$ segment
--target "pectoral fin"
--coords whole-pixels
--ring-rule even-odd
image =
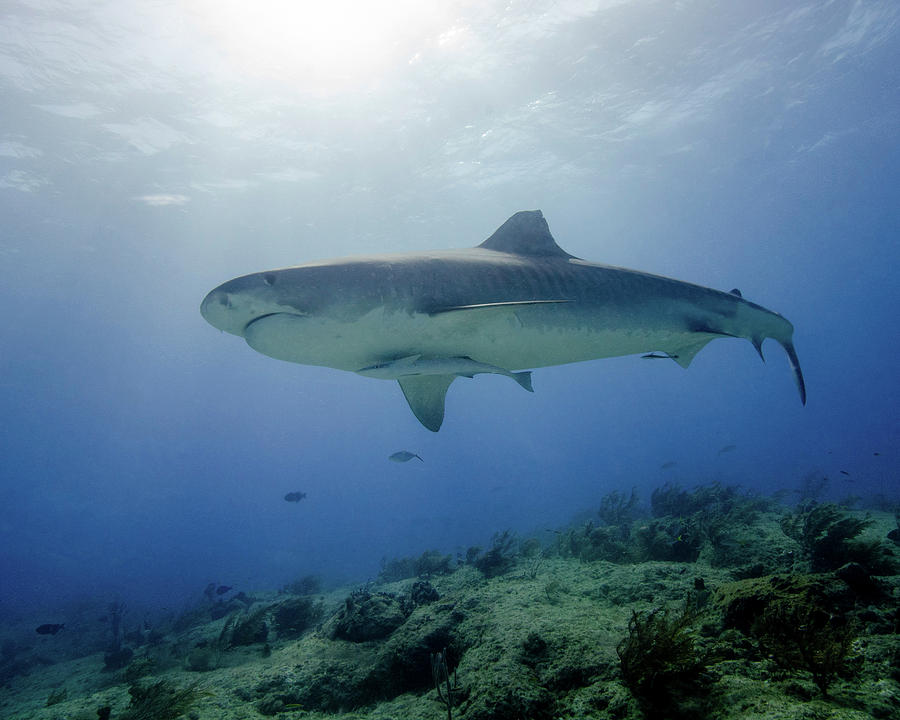
[[[419,421],[429,430],[436,432],[440,429],[444,416],[446,391],[457,375],[411,375],[397,379],[412,411]]]

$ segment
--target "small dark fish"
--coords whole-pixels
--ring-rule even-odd
[[[677,463],[674,461],[667,461],[660,466],[660,469],[669,469],[676,466]]]
[[[718,454],[721,454],[733,451],[735,450],[737,446],[735,445],[726,445],[719,450]]]
[[[873,456],[880,456],[880,453],[878,452],[873,452]]]
[[[289,492],[284,496],[284,500],[290,502],[298,502],[305,498],[306,498],[306,493],[297,491],[298,492]]]
[[[844,475],[849,477],[850,473],[844,470],[840,470],[839,472]]]
[[[389,460],[399,463],[404,463],[409,461],[415,457],[424,463],[423,459],[418,455],[409,451],[404,450],[393,453],[389,456]]]
[[[42,624],[36,628],[36,633],[44,635],[53,635],[57,634],[60,630],[64,628],[64,624],[51,624]]]
[[[232,590],[232,586],[227,586],[221,585],[216,588],[216,594],[219,595],[223,595]]]
[[[679,355],[665,353],[661,353],[651,352],[652,353],[645,354],[640,357],[643,359],[677,359]]]

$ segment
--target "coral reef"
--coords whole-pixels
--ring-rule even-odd
[[[22,641],[35,632],[0,637],[0,670],[10,692],[0,691],[0,717],[18,720],[185,718],[192,720],[244,720],[249,717],[366,720],[407,717],[425,720],[503,720],[517,718],[556,720],[641,720],[714,717],[720,720],[829,718],[833,720],[863,720],[900,717],[900,579],[885,549],[859,554],[859,547],[882,542],[896,523],[892,513],[847,511],[834,506],[809,517],[817,506],[787,511],[730,487],[714,484],[687,491],[669,485],[657,497],[655,517],[641,513],[634,495],[608,494],[592,520],[561,529],[546,546],[508,531],[496,534],[487,552],[472,548],[466,562],[451,564],[450,556],[430,551],[398,563],[374,584],[324,591],[318,581],[299,581],[276,592],[257,592],[223,601],[205,598],[194,608],[153,628],[126,633],[132,655],[125,666],[101,672],[104,656],[110,652],[108,627],[101,628],[83,650],[48,658]],[[76,638],[77,623],[63,615],[67,630],[51,641],[61,648]],[[810,573],[814,555],[828,569]],[[199,691],[196,673],[212,694]],[[385,577],[414,574],[388,583]],[[210,610],[226,610],[214,620]]]

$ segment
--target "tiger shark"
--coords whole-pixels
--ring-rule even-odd
[[[781,315],[743,298],[738,290],[725,292],[652,274],[585,261],[564,251],[555,241],[540,210],[516,213],[476,248],[350,257],[320,261],[236,277],[211,291],[202,302],[201,314],[215,328],[244,338],[250,347],[267,356],[295,363],[328,367],[378,378],[397,380],[413,413],[427,429],[437,432],[443,423],[446,391],[455,379],[482,373],[506,375],[530,392],[531,376],[527,369],[647,352],[649,357],[671,358],[686,369],[702,347],[716,338],[735,337],[749,339],[762,358],[762,340],[773,337],[786,351],[803,405],[806,401],[805,385],[792,339],[793,325]]]

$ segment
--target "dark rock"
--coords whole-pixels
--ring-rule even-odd
[[[380,639],[388,636],[404,622],[407,616],[400,601],[392,595],[385,593],[368,594],[364,592],[351,594],[345,601],[345,605],[339,613],[331,630],[331,637],[358,642]]]
[[[268,636],[268,626],[264,618],[264,613],[260,611],[255,613],[242,621],[235,624],[230,640],[230,646],[244,646],[259,643],[265,643]]]
[[[318,621],[322,613],[322,605],[313,601],[310,597],[304,596],[293,599],[286,600],[278,604],[273,613],[273,619],[280,637],[295,637],[299,635]]]

